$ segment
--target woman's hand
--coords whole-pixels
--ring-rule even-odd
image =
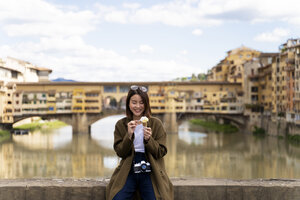
[[[152,131],[150,127],[144,127],[144,139],[145,141],[149,141],[150,138],[152,134]]]
[[[128,135],[130,139],[131,139],[135,129],[137,125],[137,120],[133,120],[131,121],[127,124],[128,126]]]

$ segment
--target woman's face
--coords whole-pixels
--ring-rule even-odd
[[[142,100],[141,96],[137,94],[134,95],[130,98],[129,107],[133,114],[133,118],[136,119],[140,119],[138,118],[142,117],[142,115],[144,111],[145,107],[144,106],[144,102]]]

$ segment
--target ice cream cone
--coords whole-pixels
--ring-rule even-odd
[[[145,128],[146,127],[147,127],[148,118],[144,116],[143,117],[142,116],[140,120]]]

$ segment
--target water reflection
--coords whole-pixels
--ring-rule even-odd
[[[113,145],[114,135],[113,136],[114,127],[115,123],[120,119],[124,117],[124,115],[115,115],[117,116],[113,116],[105,118],[99,121],[92,125],[91,130],[91,137],[98,142],[101,146],[105,148],[112,149]]]
[[[45,149],[55,149],[66,146],[66,145],[72,141],[72,128],[71,126],[67,126],[50,132],[43,132],[39,131],[31,132],[30,131],[28,135],[12,135],[12,139],[14,143],[18,144],[32,150]]]
[[[194,144],[196,145],[203,144],[205,139],[207,136],[207,134],[198,132],[194,132],[189,130],[189,125],[187,121],[185,121],[179,126],[178,137],[179,139],[188,143],[189,145]]]
[[[186,121],[182,121],[178,128],[178,133],[174,134],[168,134],[167,147],[168,145],[168,153],[165,158],[166,166],[169,176],[174,177],[207,177],[241,179],[266,178],[300,178],[300,148],[292,145],[281,139],[281,140],[274,137],[266,137],[262,139],[256,138],[251,135],[236,134],[209,133],[197,127],[193,127]],[[17,136],[13,135],[11,139],[0,144],[0,178],[20,178],[43,177],[74,177],[78,178],[89,177],[110,177],[119,160],[112,148],[114,125],[124,115],[119,115],[106,118],[97,122],[92,126],[91,135],[72,135],[72,131],[70,126],[47,133],[35,132],[28,135]]]

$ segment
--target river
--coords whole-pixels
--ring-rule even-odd
[[[284,139],[269,136],[262,138],[258,138],[250,134],[237,133],[229,134],[207,132],[201,128],[190,125],[187,121],[183,121],[178,126],[178,133],[168,133],[167,140],[168,153],[165,157],[166,168],[170,177],[222,178],[237,179],[280,178],[288,178],[286,179],[300,178],[300,147],[289,143]],[[67,126],[62,128],[46,132],[41,132],[37,131],[26,135],[14,135],[9,139],[0,144],[0,178],[4,179],[27,178],[103,178],[110,177],[119,160],[112,148],[113,142],[113,134],[115,122],[124,116],[117,115],[102,119],[92,125],[91,131],[91,135],[73,135],[71,126]]]

